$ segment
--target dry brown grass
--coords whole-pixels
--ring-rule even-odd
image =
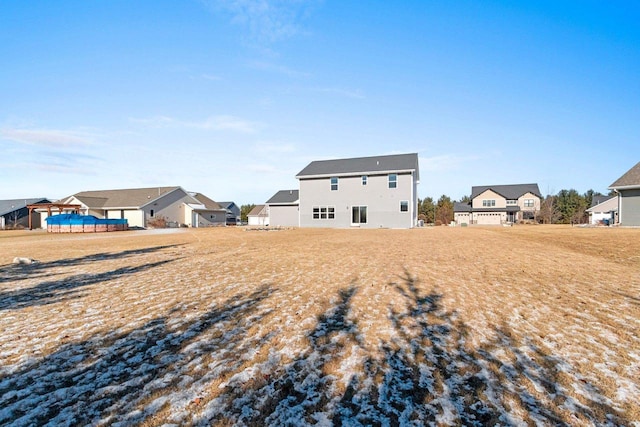
[[[640,420],[637,403],[620,397],[619,389],[640,390],[640,229],[593,229],[552,226],[523,226],[510,228],[430,228],[410,230],[321,230],[299,229],[268,232],[229,228],[175,230],[171,232],[136,231],[93,235],[54,235],[32,231],[0,232],[0,345],[0,367],[19,374],[54,359],[62,350],[81,352],[87,365],[102,358],[101,348],[120,351],[121,342],[179,336],[153,359],[159,366],[144,383],[180,367],[182,376],[143,396],[134,395],[132,408],[124,395],[116,398],[115,413],[140,409],[162,395],[173,395],[191,386],[194,390],[184,411],[195,414],[239,396],[265,389],[290,390],[288,379],[315,372],[333,376],[333,384],[317,383],[321,393],[345,396],[353,392],[347,381],[355,375],[369,376],[377,384],[385,379],[378,362],[397,359],[409,367],[427,364],[424,348],[437,348],[464,365],[457,373],[468,379],[486,369],[502,381],[513,384],[521,393],[506,393],[502,405],[527,419],[528,404],[519,398],[525,390],[546,409],[547,420],[572,424],[604,419],[611,411],[625,421]],[[256,365],[263,371],[238,387],[228,383],[237,374]],[[144,419],[147,425],[163,424],[172,411],[167,404]],[[468,403],[486,398],[485,384],[463,399]],[[34,258],[40,263],[30,266],[10,265],[15,256]],[[561,405],[570,397],[590,409],[571,411]],[[574,387],[575,378],[601,398],[593,399]],[[347,371],[349,357],[370,362]],[[441,360],[434,364],[437,379],[446,368]],[[420,347],[411,354],[402,346],[413,341]],[[178,354],[183,359],[163,364],[162,358]],[[275,408],[277,401],[263,403],[262,412]],[[223,424],[230,420],[217,416],[208,421]],[[506,365],[520,369],[520,374],[504,371]],[[194,346],[203,350],[196,356],[189,352]],[[446,380],[440,379],[434,387],[439,391]],[[528,377],[535,374],[545,377],[533,382]],[[559,398],[554,387],[557,383],[563,390]],[[434,397],[426,393],[425,403]]]

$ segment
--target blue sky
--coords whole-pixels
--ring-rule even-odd
[[[298,188],[294,176],[312,160],[419,152],[421,174],[419,197],[447,195],[454,199],[470,194],[471,186],[537,182],[544,195],[564,189],[607,191],[607,187],[640,159],[640,3],[589,1],[322,1],[216,0],[90,1],[0,1],[0,199],[47,197],[55,199],[86,190],[178,185],[220,201],[233,200],[237,203],[263,203],[279,189]]]

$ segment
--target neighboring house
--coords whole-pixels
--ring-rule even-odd
[[[471,203],[454,203],[454,220],[457,225],[465,224],[474,225],[498,225],[526,220],[534,220],[538,215],[542,198],[537,184],[517,184],[516,185],[472,186]]]
[[[226,219],[228,225],[235,225],[241,223],[241,209],[235,203],[231,201],[225,202],[218,202],[219,205],[224,208],[227,212],[227,221]]]
[[[608,187],[618,193],[618,216],[619,224],[623,226],[640,226],[640,161],[612,184]]]
[[[227,210],[211,199],[200,193],[188,193],[199,203],[185,202],[181,206],[184,212],[181,223],[196,228],[201,227],[222,226],[226,225]]]
[[[248,226],[269,226],[269,217],[267,207],[266,205],[257,205],[247,214],[248,222]]]
[[[191,225],[190,221],[186,221],[184,204],[199,205],[203,204],[179,186],[162,187],[93,191],[84,191],[60,200],[59,203],[80,205],[79,213],[86,215],[91,215],[101,218],[128,219],[128,227],[146,227],[149,221],[160,217],[171,223]]]
[[[589,224],[600,224],[604,223],[608,225],[617,223],[618,201],[618,196],[614,195],[612,196],[593,196],[591,207],[586,210],[589,215]]]
[[[11,228],[18,228],[22,227],[27,228],[30,226],[29,221],[29,205],[44,203],[51,203],[47,198],[31,198],[28,199],[0,200],[0,229]],[[32,212],[31,224],[41,224],[40,214],[36,212]]]
[[[266,205],[268,221],[268,226],[299,226],[299,190],[280,190],[266,202]]]
[[[344,228],[352,227],[369,228],[411,228],[417,225],[417,185],[419,181],[418,154],[405,154],[331,160],[313,161],[296,175],[300,188],[299,209],[300,227],[321,227]]]

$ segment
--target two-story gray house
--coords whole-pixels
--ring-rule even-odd
[[[299,227],[319,227],[342,228],[356,227],[365,228],[411,228],[417,224],[417,185],[419,181],[418,154],[405,154],[331,160],[313,161],[295,176],[299,181]]]

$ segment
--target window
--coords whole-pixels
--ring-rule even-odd
[[[338,189],[338,179],[337,177],[333,177],[329,180],[331,180],[331,191],[337,191]]]
[[[496,201],[494,200],[483,200],[483,207],[494,207],[496,203]]]
[[[367,184],[368,177],[366,176],[362,176],[362,185],[364,186],[368,185]]]
[[[388,188],[396,188],[397,186],[397,174],[389,174],[388,177]]]
[[[400,204],[400,212],[408,212],[409,202],[407,201],[401,201]]]
[[[367,207],[365,206],[352,206],[352,223],[353,225],[360,224],[366,224],[367,222]]]
[[[152,208],[150,211],[150,217],[154,217],[154,211]]]
[[[506,203],[508,205],[517,205],[517,200],[507,200]]]
[[[324,219],[335,219],[335,207],[331,206],[320,206],[316,207],[313,207],[312,216],[313,220]]]
[[[524,207],[526,207],[531,208],[535,206],[534,199],[525,199],[524,202]]]

